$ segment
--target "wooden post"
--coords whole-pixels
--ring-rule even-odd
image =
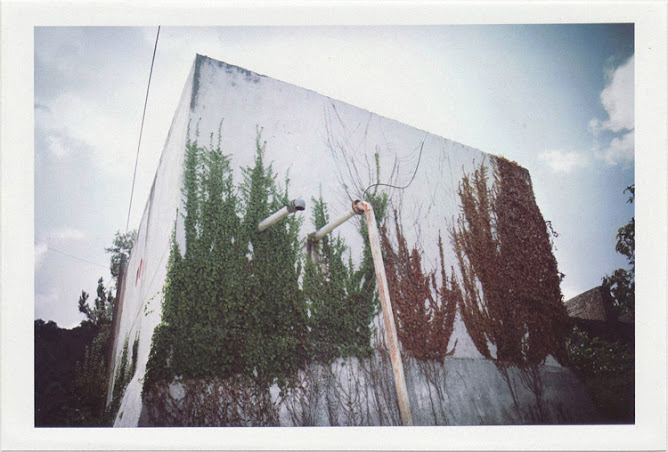
[[[413,424],[410,403],[408,397],[396,329],[384,266],[375,216],[372,205],[364,201],[357,203],[357,207],[364,212],[367,224],[370,246],[372,253],[383,316],[387,341],[389,349],[399,407],[400,415],[404,426],[412,426]]]

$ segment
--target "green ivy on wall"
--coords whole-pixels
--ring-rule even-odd
[[[134,375],[136,368],[136,359],[138,347],[138,336],[136,336],[133,348],[133,355],[131,359],[130,367],[128,367],[129,353],[129,336],[126,335],[119,365],[116,370],[114,377],[112,400],[108,410],[108,415],[112,417],[118,412],[124,392],[128,384]]]
[[[309,302],[310,315],[309,320],[311,355],[316,361],[329,362],[339,357],[355,356],[360,357],[367,356],[371,351],[370,341],[372,332],[369,326],[373,318],[378,313],[378,302],[372,285],[374,281],[373,263],[367,259],[363,261],[359,269],[355,269],[350,255],[347,263],[343,260],[348,247],[340,236],[333,237],[325,236],[317,243],[310,244],[312,253],[316,258],[306,260],[303,283],[303,291]],[[329,222],[327,207],[321,195],[318,199],[313,198],[313,224],[317,231]],[[370,252],[365,241],[363,256]]]
[[[344,265],[343,256],[347,248],[341,239],[325,240],[320,246],[328,269],[317,268],[309,259],[304,259],[299,238],[302,219],[293,214],[262,232],[257,231],[259,222],[289,203],[289,178],[280,189],[271,165],[265,162],[266,142],[261,141],[261,130],[257,131],[254,164],[242,169],[242,182],[235,187],[229,156],[222,154],[220,129],[216,143],[212,135],[208,147],[199,144],[197,138],[187,141],[182,196],[185,248],[182,252],[173,231],[163,298],[162,322],[155,328],[144,385],[144,391],[159,382],[169,382],[179,378],[229,378],[241,375],[251,379],[262,389],[276,383],[283,389],[310,360],[330,360],[339,356],[360,355],[370,352],[371,322],[377,311],[374,270],[370,251],[365,244],[361,265],[356,270],[351,260]],[[321,198],[314,206],[315,224],[320,225],[327,221],[326,207]],[[377,218],[382,219],[387,201],[386,196],[377,196]]]

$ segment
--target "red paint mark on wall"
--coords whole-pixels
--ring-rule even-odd
[[[138,283],[141,276],[143,264],[143,258],[140,262],[136,275],[136,280],[135,285],[136,287]]]

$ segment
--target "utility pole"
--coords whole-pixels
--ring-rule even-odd
[[[364,214],[368,229],[369,243],[372,253],[382,310],[387,342],[389,350],[401,419],[404,426],[413,426],[411,409],[406,386],[398,339],[396,329],[381,250],[380,241],[374,211],[371,204],[363,201],[355,200],[353,204],[351,211],[318,230],[312,236],[314,241],[317,241],[356,214]]]

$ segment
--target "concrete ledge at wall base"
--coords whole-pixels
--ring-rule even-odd
[[[401,425],[388,355],[379,351],[367,359],[340,359],[328,365],[313,364],[300,373],[297,385],[280,395],[277,387],[261,390],[242,378],[224,380],[215,378],[186,380],[154,388],[146,393],[138,426],[378,426]],[[522,424],[590,424],[599,422],[600,418],[587,391],[572,371],[555,363],[526,370],[508,368],[502,373],[491,360],[447,357],[443,363],[403,359],[414,425],[499,425]]]

